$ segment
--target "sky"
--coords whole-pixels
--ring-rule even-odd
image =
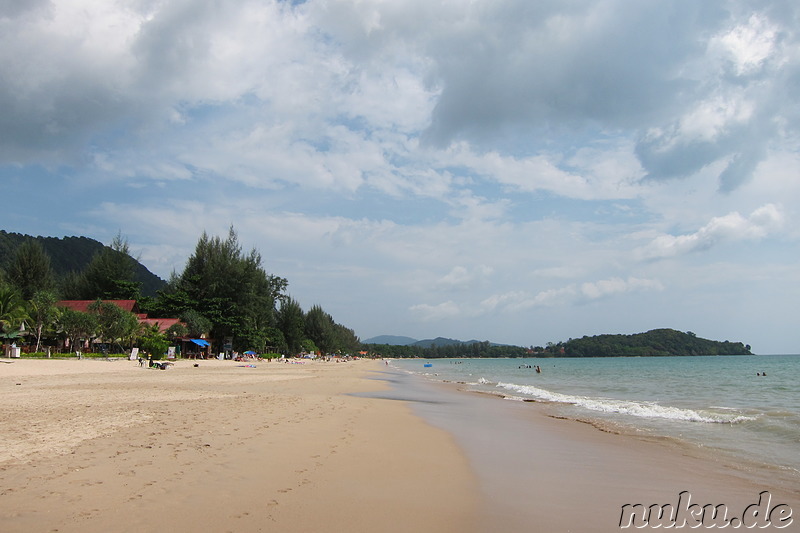
[[[757,353],[800,353],[800,151],[800,5],[793,1],[467,0],[305,0],[0,0],[0,228],[11,232],[58,237],[81,235],[109,244],[119,232],[142,263],[163,279],[182,271],[202,232],[224,237],[232,225],[245,250],[258,249],[266,271],[288,279],[288,293],[306,309],[317,304],[363,339],[383,334],[480,340],[529,346],[606,333],[631,334],[661,327],[693,332],[703,338],[745,342]]]

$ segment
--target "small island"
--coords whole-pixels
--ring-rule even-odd
[[[524,347],[473,340],[467,341],[439,338],[420,341],[404,337],[394,337],[410,343],[399,345],[369,342],[391,340],[390,336],[377,337],[362,343],[362,350],[377,356],[400,358],[418,357],[434,359],[438,358],[557,357],[618,357],[671,356],[736,355],[751,355],[750,346],[740,342],[716,341],[701,338],[692,332],[682,332],[672,329],[664,328],[630,335],[616,334],[606,334],[554,343],[550,342],[545,346]]]
[[[664,328],[631,335],[607,334],[570,340],[562,343],[548,345],[540,355],[546,356],[577,357],[630,356],[692,356],[715,355],[752,355],[750,346],[739,342],[709,340],[698,337],[692,332],[682,332],[672,329]]]

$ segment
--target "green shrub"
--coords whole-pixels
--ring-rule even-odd
[[[114,353],[104,354],[100,352],[94,353],[84,353],[81,355],[85,358],[128,358],[130,354],[118,353]]]
[[[82,358],[128,358],[130,354],[120,353],[113,353],[109,354],[97,353],[88,353],[82,352]],[[47,359],[48,357],[46,352],[32,352],[30,353],[22,353],[20,357],[31,359]],[[52,352],[49,358],[58,359],[77,358],[75,352],[68,352],[64,353]]]
[[[45,352],[32,352],[30,353],[21,353],[21,358],[39,359],[44,358],[44,359],[48,358],[47,353]],[[62,358],[60,359],[68,358],[72,358],[76,357],[74,352],[61,353],[55,352],[51,352],[50,358]]]

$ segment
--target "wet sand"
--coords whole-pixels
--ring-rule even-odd
[[[449,434],[424,422],[410,411],[408,404],[354,396],[350,393],[382,390],[387,385],[370,378],[380,363],[368,361],[299,364],[255,363],[256,369],[222,361],[180,361],[165,371],[142,368],[132,361],[17,360],[0,366],[0,436],[0,532],[217,531],[222,532],[293,531],[477,531],[479,504],[477,481],[464,456]]]
[[[462,391],[463,385],[437,383],[390,368],[382,374],[394,389],[369,393],[368,395],[409,402],[421,417],[453,434],[478,476],[483,497],[479,527],[481,531],[601,532],[618,531],[624,505],[678,505],[680,492],[687,491],[693,505],[726,505],[728,518],[741,518],[748,505],[758,503],[761,491],[769,491],[771,498],[770,510],[781,503],[800,513],[800,479],[797,475],[752,465],[737,464],[716,453],[672,440],[647,438],[606,432],[583,422],[551,418],[546,404],[511,401],[488,395]],[[798,517],[785,531],[800,530]]]

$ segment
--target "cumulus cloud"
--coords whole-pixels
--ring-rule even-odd
[[[491,295],[480,302],[480,309],[483,313],[502,312],[517,312],[527,310],[536,307],[543,307],[556,306],[564,303],[568,301],[573,301],[578,293],[575,284],[564,287],[544,290],[534,294],[529,293],[525,291],[511,291],[499,294]]]
[[[413,306],[408,310],[420,320],[425,321],[439,321],[452,318],[457,317],[461,314],[461,309],[454,301],[447,301],[436,305],[420,304]]]
[[[709,44],[711,50],[718,49],[719,53],[726,56],[731,62],[736,75],[741,76],[754,74],[763,67],[765,63],[774,53],[780,31],[777,25],[772,23],[764,14],[753,13],[748,19],[730,29],[719,34],[712,38]]]
[[[714,217],[704,226],[695,232],[678,236],[668,235],[661,235],[652,240],[648,245],[637,250],[637,256],[646,259],[654,259],[672,257],[694,252],[707,250],[722,243],[762,239],[782,226],[783,217],[782,209],[773,204],[767,204],[753,211],[749,217],[743,217],[739,212],[733,212],[720,217]]]
[[[449,25],[425,48],[442,88],[425,138],[440,147],[465,139],[479,146],[498,145],[498,138],[528,137],[527,153],[541,154],[555,141],[593,129],[626,134],[638,140],[635,152],[649,178],[688,177],[714,161],[729,159],[728,169],[720,176],[720,190],[731,191],[750,178],[767,145],[785,138],[773,125],[780,119],[794,132],[798,131],[795,111],[787,122],[785,112],[774,105],[775,98],[788,98],[796,110],[796,99],[784,91],[794,84],[791,77],[798,67],[797,55],[779,41],[796,39],[768,10],[755,14],[722,9],[716,2],[630,5],[608,0],[576,3],[538,2],[534,6],[521,2],[477,3],[450,15]],[[530,161],[539,167],[522,182],[510,174],[515,183],[536,188],[537,175],[563,181],[567,189],[578,178],[561,165],[555,167],[541,158]]]
[[[534,294],[523,291],[511,291],[500,294],[492,295],[481,302],[480,309],[485,313],[497,311],[505,311],[516,312],[537,307],[565,306],[583,303],[625,293],[659,291],[664,289],[663,284],[657,280],[632,277],[625,279],[615,277],[606,279],[578,284],[571,284],[561,287],[547,289]]]
[[[584,0],[572,3],[511,1],[432,4],[428,2],[307,2],[300,4],[243,0],[232,2],[122,2],[88,6],[82,2],[7,4],[0,59],[7,74],[0,85],[0,102],[7,111],[0,119],[0,159],[9,162],[78,160],[87,145],[116,154],[109,144],[122,127],[131,127],[122,145],[146,144],[146,135],[157,133],[185,139],[162,147],[150,155],[178,161],[199,174],[209,172],[253,186],[274,186],[276,179],[342,185],[347,191],[367,185],[415,181],[406,168],[414,141],[422,137],[441,147],[467,142],[471,148],[442,165],[458,164],[479,175],[527,193],[543,190],[578,198],[628,197],[636,193],[621,184],[645,173],[653,178],[691,175],[715,160],[729,161],[720,178],[722,190],[731,191],[748,179],[771,143],[796,130],[797,113],[780,112],[772,102],[792,94],[788,89],[798,66],[794,35],[770,9],[754,12],[720,9],[716,2],[630,5],[619,0]],[[557,155],[563,148],[580,150],[573,139],[587,133],[634,142],[641,168],[628,165],[623,178],[609,184],[609,175]],[[411,160],[419,169],[433,162],[416,152]],[[207,136],[204,125],[213,118],[214,132]],[[291,153],[295,169],[279,158]]]
[[[471,268],[459,265],[452,268],[450,272],[438,281],[438,285],[447,290],[467,290],[473,288],[477,284],[489,277],[492,273],[494,269],[486,265],[480,265]]]
[[[448,317],[478,327],[493,313],[526,311],[553,323],[550,312],[633,302],[621,295],[651,295],[683,274],[689,252],[713,249],[714,254],[693,254],[691,262],[734,261],[729,243],[758,241],[767,257],[775,243],[797,240],[798,162],[800,9],[791,2],[726,0],[655,2],[616,0],[455,0],[451,1],[319,0],[176,0],[172,1],[0,0],[0,175],[7,197],[36,197],[37,212],[26,202],[6,203],[7,230],[48,234],[67,231],[108,241],[120,229],[163,276],[178,267],[201,229],[223,234],[231,223],[272,261],[278,273],[307,288],[308,299],[324,292],[348,314],[372,305],[357,321],[379,322],[379,306],[394,307],[386,322]],[[528,323],[505,314],[503,324],[529,332]],[[670,263],[643,260],[673,257]]]
[[[695,33],[700,25],[719,24],[714,13],[703,4],[683,4],[679,7],[663,4],[623,4],[614,0],[570,3],[552,2],[531,3],[518,0],[503,2],[479,2],[450,14],[456,20],[441,29],[445,38],[439,38],[429,46],[429,54],[434,58],[443,89],[435,111],[429,134],[436,142],[447,142],[457,137],[485,138],[511,127],[536,128],[544,133],[551,128],[556,132],[565,125],[580,129],[594,121],[614,127],[626,126],[657,115],[676,103],[671,97],[682,83],[674,74],[680,64],[697,52],[697,44],[686,37]],[[675,9],[687,10],[686,16],[673,16]]]
[[[688,177],[716,161],[725,161],[726,165],[718,178],[720,191],[730,192],[749,180],[758,164],[763,161],[769,146],[783,146],[788,131],[797,132],[797,100],[791,96],[787,101],[785,91],[797,83],[792,80],[800,66],[794,51],[796,36],[779,27],[780,21],[771,19],[767,12],[739,16],[734,12],[707,42],[704,54],[687,63],[694,81],[690,99],[686,101],[686,112],[642,130],[636,152],[651,178]],[[786,130],[775,128],[780,123]],[[797,14],[782,14],[793,18]]]
[[[663,290],[663,286],[658,280],[643,279],[630,277],[625,280],[620,278],[613,278],[592,283],[583,283],[580,287],[580,294],[589,300],[593,300],[610,296],[621,293],[657,290]]]

